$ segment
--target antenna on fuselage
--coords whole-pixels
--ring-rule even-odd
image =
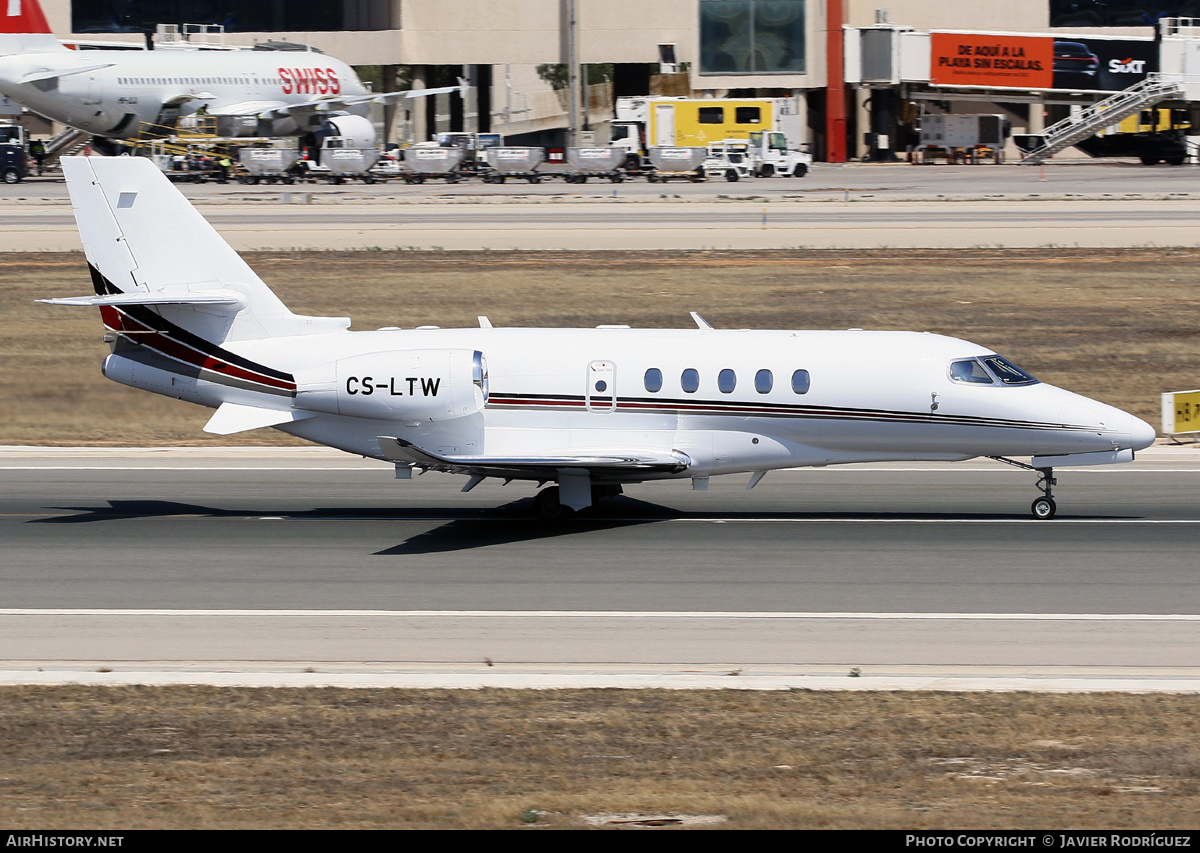
[[[714,328],[711,324],[706,321],[699,313],[693,311],[689,314],[699,329],[706,329],[710,330]]]

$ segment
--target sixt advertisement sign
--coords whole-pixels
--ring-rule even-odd
[[[1054,40],[1054,64],[1053,89],[1081,89],[1107,91],[1120,91],[1143,81],[1148,73],[1158,71],[1158,45],[1150,40],[1112,39],[1060,36]]]
[[[1146,74],[1158,70],[1158,46],[1151,40],[1119,39],[1065,36],[1025,36],[1002,34],[931,32],[931,82],[937,85],[1109,91],[1123,90],[1145,79]]]

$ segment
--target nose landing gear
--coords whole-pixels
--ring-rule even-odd
[[[1047,520],[1052,518],[1056,515],[1057,506],[1052,494],[1052,487],[1057,484],[1057,479],[1053,477],[1053,468],[1039,468],[1004,457],[998,456],[993,456],[989,458],[1026,470],[1035,471],[1038,475],[1036,486],[1044,495],[1034,500],[1031,506],[1031,511],[1034,517],[1041,520]]]
[[[1031,506],[1032,514],[1039,519],[1048,519],[1053,518],[1056,512],[1056,504],[1052,496],[1052,486],[1056,485],[1057,481],[1052,475],[1053,468],[1037,469],[1039,476],[1037,486],[1043,493],[1043,497],[1034,500]]]

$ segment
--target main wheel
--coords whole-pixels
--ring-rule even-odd
[[[540,519],[548,521],[561,521],[571,516],[574,512],[568,507],[563,506],[560,502],[559,487],[550,487],[543,490],[536,495],[534,502],[535,513]]]
[[[1056,512],[1056,506],[1055,501],[1051,498],[1044,497],[1036,499],[1032,504],[1031,511],[1035,518],[1040,519],[1048,519],[1053,518]]]

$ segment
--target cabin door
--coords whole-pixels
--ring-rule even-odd
[[[615,366],[612,361],[598,360],[590,363],[587,368],[585,395],[586,408],[589,412],[606,413],[614,411],[616,406],[615,385]]]

